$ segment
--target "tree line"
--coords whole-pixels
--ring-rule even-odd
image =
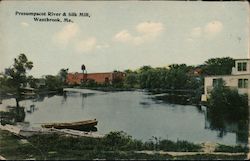
[[[150,89],[160,88],[161,89],[200,89],[203,85],[203,81],[205,76],[212,75],[227,75],[231,74],[232,67],[234,66],[234,60],[229,57],[224,57],[222,58],[213,58],[208,60],[203,64],[195,66],[189,66],[185,64],[172,64],[167,67],[160,67],[154,68],[150,66],[144,66],[135,71],[129,70],[125,70],[126,76],[124,81],[124,85],[128,87],[136,87]]]
[[[178,89],[197,90],[202,89],[204,76],[211,75],[226,75],[231,74],[231,70],[234,65],[234,60],[229,57],[225,57],[221,58],[215,58],[209,59],[200,65],[194,66],[189,66],[185,64],[172,64],[167,67],[158,67],[154,68],[150,66],[144,66],[136,70],[130,70],[130,69],[123,71],[126,75],[124,79],[118,77],[113,80],[111,84],[105,86],[109,86],[117,88],[130,88],[153,89],[169,89],[174,90]],[[33,68],[33,62],[28,60],[25,54],[21,53],[17,58],[14,58],[14,62],[12,66],[5,69],[4,73],[1,73],[0,82],[0,89],[2,94],[6,91],[14,93],[16,96],[17,102],[20,97],[21,93],[21,88],[25,87],[29,84],[32,88],[40,88],[50,90],[57,90],[66,86],[67,86],[66,80],[68,72],[68,68],[64,68],[59,71],[57,75],[46,75],[43,80],[44,80],[43,86],[37,86],[39,79],[37,79],[32,76],[28,76],[27,72]],[[98,84],[92,81],[87,86],[103,86],[103,85]]]

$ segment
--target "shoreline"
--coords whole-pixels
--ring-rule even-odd
[[[236,147],[231,147],[231,150],[236,149],[234,152],[222,151],[215,151],[215,146],[211,151],[211,144],[207,143],[199,144],[199,148],[195,150],[191,150],[192,148],[188,151],[179,149],[178,152],[170,148],[169,150],[159,149],[155,149],[153,144],[149,149],[145,147],[140,148],[132,145],[128,146],[131,141],[137,144],[134,139],[125,141],[127,137],[122,135],[120,139],[125,139],[123,143],[118,141],[117,144],[112,144],[108,142],[110,136],[115,137],[117,133],[110,133],[105,135],[104,138],[91,138],[83,136],[81,137],[72,137],[65,135],[50,134],[42,135],[38,135],[27,137],[18,137],[6,131],[0,130],[0,141],[3,143],[0,145],[1,153],[0,155],[6,159],[31,159],[29,158],[38,159],[93,159],[97,157],[105,159],[113,158],[120,159],[153,159],[199,159],[203,158],[216,159],[246,159],[247,154],[246,150],[242,151],[237,151]],[[73,141],[79,144],[72,145]],[[70,149],[70,154],[65,145]],[[174,141],[174,146],[178,145]],[[124,147],[126,144],[128,147],[124,149]],[[15,151],[18,149],[23,149],[19,151]],[[193,143],[189,143],[190,145],[194,145]],[[171,147],[170,145],[164,148]],[[89,149],[91,145],[92,149]],[[148,144],[142,143],[146,145]]]

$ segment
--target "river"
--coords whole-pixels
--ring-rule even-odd
[[[68,92],[64,95],[41,96],[35,99],[21,101],[20,105],[25,107],[25,122],[29,122],[31,126],[40,126],[40,123],[55,122],[65,122],[92,119],[96,118],[98,121],[97,129],[99,134],[105,134],[111,131],[123,131],[135,138],[145,141],[151,140],[153,136],[163,139],[169,139],[174,141],[179,140],[186,140],[192,142],[198,143],[210,141],[211,142],[231,145],[242,144],[246,144],[248,138],[242,138],[242,134],[237,131],[238,124],[228,124],[223,130],[211,127],[211,119],[207,119],[207,110],[205,106],[198,107],[191,105],[185,105],[171,104],[160,100],[154,99],[154,95],[141,91],[106,92],[98,92],[82,89],[81,92]],[[7,106],[15,106],[15,99],[5,99],[0,106],[0,110],[5,110]]]

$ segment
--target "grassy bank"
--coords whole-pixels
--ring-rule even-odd
[[[248,148],[247,147],[243,147],[238,145],[234,146],[231,146],[223,145],[220,144],[216,147],[215,152],[227,152],[234,153],[243,152],[247,153],[248,152]]]
[[[17,136],[15,136],[5,131],[0,131],[0,140],[1,144],[0,147],[1,155],[9,159],[69,159],[97,159],[95,158],[104,159],[158,159],[205,159],[243,159],[247,156],[243,155],[230,156],[222,155],[217,155],[203,154],[188,156],[172,156],[168,154],[156,154],[136,153],[135,151],[149,150],[180,151],[201,151],[201,146],[196,144],[190,143],[185,141],[173,142],[168,140],[164,140],[155,142],[151,141],[147,142],[142,142],[138,140],[133,139],[129,136],[122,132],[112,132],[108,134],[103,138],[91,138],[83,137],[79,138],[69,137],[61,135],[56,134],[46,135],[38,135],[27,138],[27,141]]]

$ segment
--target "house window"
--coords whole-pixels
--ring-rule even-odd
[[[220,78],[218,79],[213,79],[213,87],[215,87],[219,85],[220,83],[221,81],[222,83],[222,79]]]
[[[247,63],[245,62],[239,62],[238,65],[238,71],[247,71]]]
[[[248,79],[238,79],[238,88],[248,88]]]

